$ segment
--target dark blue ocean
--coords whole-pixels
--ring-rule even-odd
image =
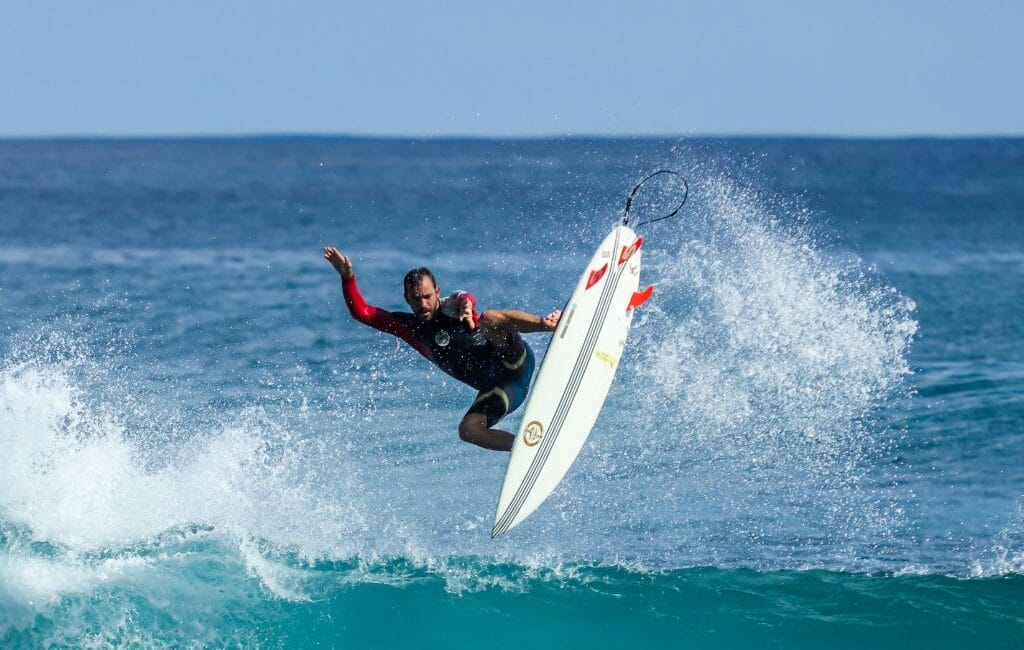
[[[1024,638],[1024,139],[937,140],[719,139],[420,140],[319,138],[0,141],[0,647],[480,648],[490,646],[744,648],[1021,648]],[[431,266],[443,291],[471,290],[483,306],[544,313],[562,306],[594,248],[618,218],[631,185],[662,166],[688,178],[691,196],[680,217],[646,226],[641,283],[656,285],[652,299],[639,310],[615,383],[588,443],[559,489],[526,523],[494,541],[489,535],[507,456],[462,443],[456,425],[475,395],[400,343],[351,320],[321,247],[334,244],[351,257],[368,301],[402,310],[401,278],[411,266]],[[637,208],[655,214],[679,188],[650,184]],[[541,355],[547,335],[527,337]]]

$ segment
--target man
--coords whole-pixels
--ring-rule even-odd
[[[488,310],[481,314],[476,311],[476,298],[468,292],[458,292],[443,299],[432,273],[424,267],[411,270],[403,279],[404,297],[412,312],[390,312],[367,304],[359,291],[350,259],[333,247],[325,247],[324,256],[340,274],[343,294],[350,313],[356,320],[403,340],[449,375],[479,390],[478,395],[459,425],[460,439],[488,449],[510,451],[515,437],[506,431],[492,428],[500,419],[520,406],[525,399],[534,368],[533,353],[519,334],[555,330],[561,315],[558,310],[543,318],[517,310]]]

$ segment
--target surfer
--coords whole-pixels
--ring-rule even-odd
[[[324,247],[324,256],[340,275],[343,295],[351,315],[358,321],[403,340],[446,373],[479,391],[476,398],[458,426],[461,439],[487,449],[511,451],[514,438],[513,434],[493,427],[500,419],[520,406],[525,399],[534,369],[534,355],[520,334],[555,330],[562,312],[557,310],[544,317],[516,310],[489,310],[478,313],[476,299],[471,293],[460,291],[443,298],[432,273],[425,266],[409,271],[403,279],[404,297],[412,312],[392,312],[367,304],[358,288],[351,260],[333,247]]]

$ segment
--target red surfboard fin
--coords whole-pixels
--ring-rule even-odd
[[[653,293],[654,287],[651,285],[642,291],[634,292],[629,302],[627,309],[633,309],[641,305],[648,300]]]

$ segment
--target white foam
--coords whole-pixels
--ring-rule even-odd
[[[279,598],[294,601],[306,601],[310,598],[303,590],[307,575],[301,571],[270,560],[261,553],[253,539],[246,537],[239,542],[239,549],[244,562],[249,573],[259,578],[262,585]]]
[[[72,378],[77,372],[66,363],[22,362],[0,369],[0,510],[6,519],[30,529],[33,537],[79,552],[128,547],[151,539],[164,531],[194,525],[207,526],[237,541],[257,537],[308,556],[352,554],[350,531],[363,527],[360,500],[326,496],[318,487],[322,477],[338,489],[330,493],[358,495],[360,491],[347,482],[343,459],[326,458],[316,444],[297,439],[255,409],[241,413],[209,436],[196,435],[187,447],[148,438],[158,431],[127,431],[114,405],[90,402]],[[318,476],[329,468],[338,475]]]
[[[977,578],[1018,574],[1024,574],[1024,551],[1011,549],[997,544],[992,547],[984,560],[977,560],[972,563],[970,569],[970,575]]]
[[[54,559],[6,554],[0,557],[0,584],[4,584],[3,595],[11,605],[41,610],[56,603],[65,595],[88,593],[100,585],[118,582],[149,565],[149,560],[139,557],[111,558],[92,563],[66,558]]]
[[[1018,501],[1017,507],[1007,523],[995,536],[989,549],[982,553],[980,558],[973,561],[969,569],[969,574],[973,577],[980,577],[1001,576],[1015,574],[1024,574],[1024,497]]]

